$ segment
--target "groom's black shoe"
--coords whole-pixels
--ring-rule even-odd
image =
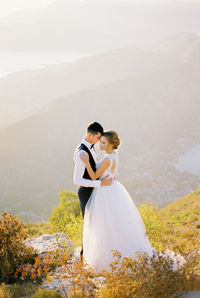
[[[82,262],[83,259],[83,248],[82,246],[80,253],[80,258]]]

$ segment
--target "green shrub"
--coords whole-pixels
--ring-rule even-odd
[[[33,298],[61,298],[61,294],[53,290],[43,289],[38,289],[37,293],[36,291],[35,294],[34,293]]]
[[[82,222],[83,222],[80,208],[80,204],[77,196],[75,193],[67,191],[61,191],[59,194],[60,200],[60,204],[53,210],[52,215],[49,219],[53,229],[56,232],[62,232],[67,234],[69,238],[70,242],[71,241],[76,245],[80,245],[82,240]]]
[[[182,255],[187,260],[183,267],[173,272],[173,261],[169,258],[164,258],[156,253],[150,258],[144,255],[139,255],[138,259],[125,258],[122,260],[118,251],[113,255],[117,258],[111,264],[111,272],[104,272],[97,274],[81,262],[71,264],[70,256],[65,252],[59,251],[59,255],[55,259],[50,256],[46,256],[46,261],[42,260],[38,257],[33,267],[35,271],[30,267],[30,272],[33,279],[37,277],[37,273],[41,276],[51,271],[51,266],[56,260],[56,267],[61,266],[63,275],[57,275],[58,282],[63,278],[69,278],[72,282],[65,297],[102,297],[106,298],[115,297],[134,297],[138,298],[145,297],[151,297],[155,298],[162,297],[177,297],[179,291],[200,290],[200,267],[199,269],[200,259],[199,251],[200,243],[200,231],[192,226],[183,226],[171,225],[160,212],[157,207],[152,205],[148,201],[139,207],[142,216],[145,224],[148,235],[155,248],[159,250],[169,249]],[[57,222],[61,221],[61,225],[66,233],[75,241],[80,241],[82,229],[80,229],[82,219],[81,215],[77,216],[73,212],[69,212],[66,220],[67,224],[64,227],[64,218],[59,218]],[[35,297],[47,297],[45,296],[40,296],[35,294]],[[60,283],[60,289],[62,289],[62,283]],[[99,280],[95,278],[100,276]]]
[[[173,271],[173,261],[169,257],[165,258],[159,255],[156,251],[151,258],[144,254],[138,254],[138,258],[133,259],[128,257],[122,258],[119,252],[115,251],[113,255],[117,258],[111,263],[111,272],[104,271],[104,276],[106,279],[106,283],[98,292],[98,297],[113,298],[121,297],[125,298],[130,297],[140,298],[143,297],[148,298],[180,297],[176,295],[178,291],[186,290],[190,288],[190,281],[187,277],[187,273],[184,268]]]
[[[53,230],[51,224],[48,222],[39,222],[37,223],[27,223],[28,231],[28,237],[38,237],[44,234],[52,234],[53,232]]]
[[[18,283],[10,285],[6,288],[7,292],[9,298],[27,297],[32,297],[32,296],[38,289],[38,285],[35,283],[31,282],[27,282],[25,283]],[[1,298],[1,293],[0,296]]]
[[[145,203],[143,203],[139,205],[139,211],[142,217],[143,221],[145,225],[146,231],[150,241],[151,241],[152,246],[159,250],[165,249],[167,247],[164,247],[162,242],[160,241],[161,237],[165,235],[167,232],[167,227],[162,216],[160,214],[157,206],[153,205],[149,202],[148,201]]]
[[[10,298],[9,292],[5,285],[5,283],[2,283],[0,286],[0,297],[3,298]]]
[[[69,240],[75,244],[75,246],[80,246],[82,243],[82,227],[83,223],[82,214],[81,214],[77,217],[74,216],[74,214],[70,214],[69,219],[70,219],[68,223],[65,228],[65,232],[68,236]]]
[[[192,225],[183,226],[179,226],[171,223],[171,213],[167,216],[161,211],[158,210],[158,207],[148,202],[139,206],[139,210],[143,219],[149,239],[153,247],[160,251],[168,249],[181,254],[187,253],[192,251],[196,251],[200,245],[200,233],[199,229],[195,229]]]
[[[24,241],[27,236],[27,228],[23,222],[16,216],[8,213],[2,212],[0,220],[0,281],[4,281],[6,282],[11,281],[14,277],[17,267],[24,263],[32,262],[34,256],[31,248],[25,247]]]

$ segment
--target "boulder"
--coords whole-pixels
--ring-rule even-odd
[[[64,233],[57,233],[53,234],[45,234],[40,236],[36,238],[30,238],[26,240],[25,239],[25,244],[34,248],[35,251],[42,257],[43,257],[49,252],[55,251],[58,249],[65,249],[67,248],[71,254],[73,254],[74,244],[70,241],[68,240],[68,236]]]

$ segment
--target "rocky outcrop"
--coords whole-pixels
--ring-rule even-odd
[[[55,251],[58,249],[63,249],[68,247],[70,251],[70,257],[68,261],[69,266],[73,266],[75,263],[80,261],[80,253],[81,247],[76,247],[72,242],[68,240],[68,236],[63,233],[58,233],[56,234],[46,234],[36,238],[31,238],[26,240],[25,242],[27,246],[32,246],[37,253],[43,258],[49,252]],[[51,289],[59,291],[63,297],[66,297],[69,291],[69,289],[73,282],[72,277],[67,271],[65,267],[57,266],[49,275],[52,281],[49,281],[45,278],[43,279],[42,288]],[[178,266],[179,268],[183,265],[185,261],[183,257],[171,251],[167,250],[161,255],[167,258],[172,258],[174,261],[174,270],[176,270]],[[181,297],[188,298],[195,298],[200,297],[200,292],[194,291],[183,291],[178,293]],[[101,288],[106,281],[103,276],[99,276],[94,278],[91,277],[96,288]]]
[[[74,244],[70,241],[68,240],[68,236],[64,233],[57,233],[53,234],[45,234],[40,236],[36,238],[30,238],[26,240],[25,239],[25,244],[34,248],[35,251],[42,257],[43,257],[49,252],[55,251],[58,249],[63,249],[68,248],[72,255],[73,255]]]
[[[68,240],[68,236],[63,233],[58,233],[54,234],[45,234],[36,238],[30,238],[25,241],[25,244],[34,248],[35,252],[43,259],[49,252],[57,251],[56,250],[68,249],[70,253],[68,263],[69,266],[73,266],[75,263],[80,261],[80,253],[81,247],[76,247],[72,242]],[[72,278],[68,272],[67,272],[65,267],[57,266],[54,271],[50,272],[49,276],[51,280],[50,281],[45,278],[43,279],[42,288],[57,290],[65,297],[69,290],[70,286],[73,283]],[[103,282],[102,277],[99,277],[94,279],[95,286],[100,286]]]

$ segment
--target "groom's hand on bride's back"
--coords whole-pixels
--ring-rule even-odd
[[[113,178],[108,178],[108,176],[105,177],[105,178],[101,180],[101,186],[108,186],[112,184],[114,180]]]

